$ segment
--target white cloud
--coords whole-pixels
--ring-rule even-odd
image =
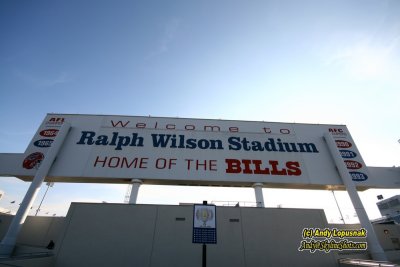
[[[46,77],[44,77],[30,73],[18,70],[14,71],[16,77],[25,82],[30,84],[35,87],[44,88],[49,88],[58,85],[68,83],[73,81],[73,77],[71,75],[64,71],[60,72],[57,74],[52,76]]]
[[[391,79],[396,77],[394,74],[398,67],[397,62],[394,58],[399,54],[400,35],[398,31],[392,31],[389,36],[378,36],[370,34],[357,35],[357,38],[350,37],[345,33],[341,37],[336,35],[332,36],[335,45],[333,46],[329,45],[325,50],[323,60],[326,66],[342,69],[350,78],[357,80]],[[340,42],[337,41],[339,38]]]
[[[41,85],[44,87],[51,87],[56,85],[61,84],[67,83],[72,81],[72,79],[70,75],[67,75],[69,74],[65,72],[61,72],[56,76],[52,78],[46,79],[41,80]]]
[[[177,18],[172,18],[165,24],[161,40],[159,43],[157,48],[150,54],[148,58],[150,58],[164,53],[168,51],[171,43],[174,39],[179,28],[181,24],[181,20]]]

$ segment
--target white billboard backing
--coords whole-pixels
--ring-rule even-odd
[[[52,114],[48,114],[28,146],[16,176],[25,180],[31,180],[64,122],[70,123],[71,129],[48,175],[48,181],[128,183],[132,179],[140,179],[146,184],[249,186],[255,183],[263,183],[267,186],[274,187],[301,188],[343,188],[342,182],[324,139],[324,133],[330,132],[352,177],[359,189],[374,187],[394,187],[377,178],[371,176],[346,126],[342,125],[327,125],[219,120],[126,116]]]

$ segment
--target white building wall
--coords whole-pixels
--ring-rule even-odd
[[[101,204],[73,203],[66,218],[42,217],[29,217],[23,227],[17,243],[19,249],[21,245],[44,249],[50,240],[55,241],[54,257],[43,261],[42,267],[119,266],[161,267],[165,266],[184,267],[201,266],[202,244],[192,244],[192,226],[193,206],[136,205],[120,204]],[[363,251],[319,252],[297,251],[302,238],[303,228],[317,227],[322,228],[355,229],[360,225],[328,225],[323,210],[263,208],[217,207],[217,245],[207,244],[207,267],[228,266],[232,267],[285,266],[337,266],[337,258],[361,258],[368,259],[368,253]],[[400,260],[399,225],[375,225],[375,230],[384,249],[391,260]],[[4,235],[12,216],[0,216],[0,238]],[[25,260],[23,265],[20,261],[19,266],[30,266],[30,260]]]

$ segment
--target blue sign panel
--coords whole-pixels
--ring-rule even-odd
[[[192,243],[213,244],[217,244],[216,217],[216,205],[194,205],[193,222],[193,236]]]

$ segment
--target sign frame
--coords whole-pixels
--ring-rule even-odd
[[[193,204],[193,222],[192,239],[192,243],[209,244],[217,244],[217,220],[216,205],[204,204]]]
[[[370,188],[399,188],[398,175],[386,172],[383,180],[380,169],[367,167],[348,130],[345,125],[288,123],[257,121],[223,120],[134,116],[71,114],[47,114],[28,147],[15,164],[4,163],[0,162],[1,175],[15,176],[25,181],[32,181],[37,169],[45,154],[50,149],[60,127],[65,123],[71,124],[71,129],[61,150],[45,180],[52,182],[93,183],[104,183],[127,184],[133,179],[139,179],[145,184],[170,185],[230,186],[247,187],[260,183],[269,188],[344,190],[345,186],[336,170],[333,159],[323,138],[324,134],[328,132],[337,140],[351,143],[351,148],[342,145],[343,158],[351,169],[358,191]]]

